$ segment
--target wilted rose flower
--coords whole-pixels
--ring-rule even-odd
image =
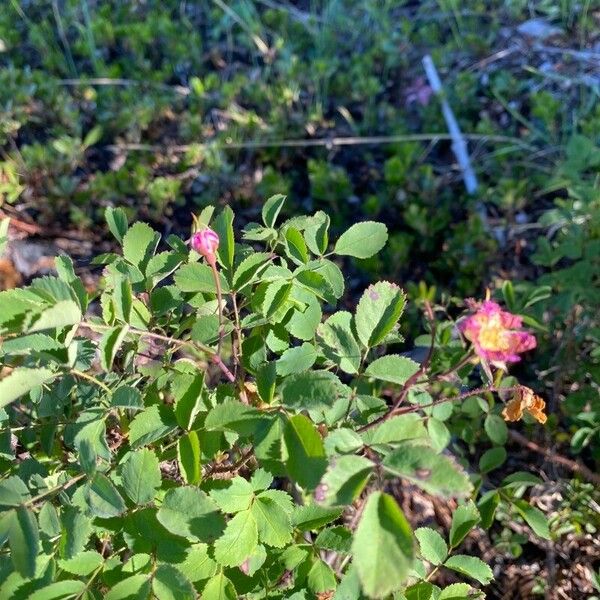
[[[503,416],[506,421],[517,421],[521,419],[525,410],[534,417],[539,423],[543,424],[547,421],[547,417],[544,412],[545,402],[542,398],[538,396],[529,388],[525,386],[518,386],[512,399],[506,405],[502,413]]]
[[[536,347],[536,339],[532,334],[522,330],[522,318],[502,310],[498,304],[488,299],[478,306],[476,312],[459,323],[459,329],[468,340],[472,343],[476,353],[482,360],[490,363],[500,368],[506,368],[506,363],[519,362],[520,354]]]
[[[216,262],[216,254],[219,244],[219,237],[216,232],[209,228],[205,228],[193,234],[191,240],[191,245],[194,250],[206,258],[208,263],[214,265]]]

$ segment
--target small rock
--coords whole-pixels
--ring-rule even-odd
[[[54,270],[54,260],[58,252],[54,246],[48,243],[32,241],[30,238],[23,240],[14,240],[9,243],[8,248],[8,256],[12,261],[16,269],[23,277],[28,278],[34,275],[48,274]]]

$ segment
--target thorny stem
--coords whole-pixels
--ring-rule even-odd
[[[398,408],[406,399],[412,386],[417,383],[418,379],[426,373],[432,358],[435,345],[436,329],[435,321],[433,311],[430,304],[426,300],[425,305],[425,314],[430,324],[431,340],[429,350],[427,355],[420,367],[404,384],[398,397],[388,412],[362,427],[358,431],[360,432],[369,429],[386,420],[392,416]]]
[[[99,380],[95,377],[89,374],[79,370],[72,368],[69,372],[73,375],[80,378],[85,379],[93,383],[104,390],[107,394],[112,395],[112,390],[105,384]]]
[[[223,311],[222,296],[222,291],[220,279],[216,264],[216,259],[213,257],[207,260],[211,268],[217,292],[219,327],[218,345],[216,355],[221,356],[222,344],[224,333]]]
[[[83,472],[63,484],[61,484],[45,491],[32,498],[23,504],[25,507],[32,506],[40,500],[48,496],[58,492],[63,491],[67,489],[87,476]]]
[[[186,346],[198,351],[200,351],[210,355],[215,365],[217,365],[230,382],[234,382],[235,378],[231,372],[214,349],[200,343],[187,340],[180,340],[167,336],[134,328],[130,328],[127,332],[144,338],[160,340],[173,345],[181,347]],[[85,322],[81,322],[78,326],[85,329],[105,331],[112,328],[105,325]]]
[[[440,565],[438,565],[434,567],[434,568],[427,576],[425,580],[425,581],[429,582],[433,577],[439,570],[440,569]]]
[[[471,361],[473,357],[473,353],[469,351],[457,364],[451,367],[445,371],[441,373],[435,375],[433,379],[428,381],[424,381],[423,383],[430,383],[441,380],[456,372]]]
[[[105,566],[103,562],[92,574],[87,581],[84,588],[75,598],[75,600],[80,600],[84,595],[90,587],[93,582],[96,578],[103,570]]]
[[[235,325],[234,325],[236,340],[233,344],[234,370],[234,374],[239,380],[239,396],[241,401],[246,404],[249,404],[249,401],[244,384],[244,368],[242,362],[242,332],[240,320],[240,313],[237,301],[236,293],[231,293]]]
[[[211,355],[216,353],[213,349],[201,343],[187,340],[180,340],[164,335],[138,329],[130,327],[128,333],[134,334],[144,338],[161,340],[173,345],[184,346],[188,346]],[[111,326],[83,321],[79,323],[78,327],[93,330],[106,331],[112,329]]]
[[[214,354],[212,357],[212,362],[217,365],[230,382],[233,383],[237,380],[233,374],[221,359],[220,355]]]
[[[237,302],[237,297],[234,292],[232,295],[232,301],[234,313],[235,324],[235,328],[237,343],[237,348],[235,354],[235,358],[241,368],[242,348],[242,342],[241,329],[239,308]]]
[[[433,401],[431,403],[420,405],[415,405],[396,410],[393,414],[394,416],[414,412],[426,408],[433,407],[446,402],[456,401],[460,401],[473,396],[486,393],[503,392],[513,392],[517,390],[519,386],[503,387],[498,387],[494,385],[490,385],[473,389],[458,395],[444,398]]]
[[[397,407],[398,401],[390,410],[380,417],[358,429],[358,433],[368,430],[391,417],[416,412],[423,409],[433,407],[448,402],[464,400],[469,397],[486,393],[503,392],[513,392],[517,390],[519,386],[505,387],[498,387],[494,385],[481,387],[470,390],[456,396],[451,396],[435,400],[427,404],[417,404],[402,408]]]

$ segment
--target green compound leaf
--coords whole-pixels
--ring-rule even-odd
[[[294,308],[286,317],[284,327],[291,335],[305,341],[313,341],[317,328],[322,320],[322,311],[320,303],[315,294],[300,287],[294,283],[289,303],[296,303],[304,308]]]
[[[39,534],[38,525],[34,512],[24,506],[19,506],[10,514],[8,526],[8,537],[10,548],[10,553],[15,570],[24,578],[33,578],[36,571],[37,556],[39,551]]]
[[[297,264],[301,265],[307,263],[309,259],[308,249],[305,241],[299,230],[293,227],[288,227],[285,234],[286,246],[289,257]]]
[[[203,263],[189,263],[181,266],[175,273],[174,278],[175,284],[180,291],[185,292],[196,292],[216,294],[217,290],[212,269],[207,265]],[[229,289],[227,282],[221,273],[220,276],[220,281],[223,294],[227,293]]]
[[[448,557],[448,547],[443,537],[435,530],[425,527],[421,527],[415,531],[415,535],[419,543],[421,555],[424,559],[436,566],[442,563]]]
[[[472,578],[485,585],[492,581],[493,577],[492,571],[488,565],[477,557],[458,554],[450,557],[444,564],[444,566],[462,574]]]
[[[204,373],[199,371],[195,371],[192,373],[184,373],[178,374],[173,385],[173,390],[175,402],[175,415],[178,425],[183,429],[190,429],[194,420],[202,406],[202,392],[204,388]]]
[[[353,562],[357,570],[364,593],[371,598],[384,598],[393,591],[399,589],[408,578],[414,559],[414,543],[411,529],[404,515],[392,497],[380,492],[373,492],[368,498],[352,544]]]
[[[467,584],[463,583],[455,583],[457,584],[452,584],[444,588],[439,595],[438,600],[475,600],[476,596],[474,598],[471,586]]]
[[[231,277],[231,271],[233,267],[234,259],[235,246],[233,226],[234,214],[230,207],[226,206],[214,221],[212,227],[219,237],[219,246],[217,252],[219,261]]]
[[[479,468],[482,474],[487,473],[501,466],[506,461],[507,453],[504,447],[496,447],[487,450],[481,457],[479,463]]]
[[[85,592],[86,586],[85,582],[78,580],[63,580],[48,585],[32,593],[28,598],[28,600],[61,600],[69,598],[74,598],[85,597],[81,595]]]
[[[267,545],[281,548],[292,541],[292,529],[290,517],[286,510],[271,497],[265,493],[258,496],[252,506],[251,510],[257,524],[259,540]]]
[[[237,476],[231,480],[222,488],[216,488],[210,491],[210,496],[224,513],[236,513],[248,509],[254,498],[254,494],[255,490],[252,483],[241,477]]]
[[[354,453],[364,445],[360,435],[352,429],[348,427],[340,427],[340,428],[329,431],[324,441],[325,448],[328,456],[334,456],[340,454]]]
[[[215,543],[215,560],[219,563],[225,566],[237,566],[243,563],[252,553],[258,544],[258,532],[257,523],[252,510],[245,510],[237,514],[228,522],[224,533]]]
[[[334,404],[341,392],[341,382],[334,374],[327,371],[307,371],[286,377],[281,385],[282,404],[294,410],[325,410]]]
[[[346,553],[350,553],[353,537],[352,532],[344,526],[335,526],[333,527],[325,528],[320,531],[314,543],[316,547],[327,550]]]
[[[200,441],[198,435],[195,431],[191,431],[178,439],[177,444],[177,457],[180,473],[184,481],[189,484],[194,485],[199,483],[202,475],[201,462],[201,452]]]
[[[81,310],[77,302],[73,300],[61,300],[52,306],[42,311],[35,319],[32,324],[27,330],[28,334],[49,329],[61,328],[79,323],[82,317]]]
[[[116,318],[125,323],[130,323],[132,307],[133,305],[133,294],[131,281],[122,276],[120,277],[116,277],[114,287],[112,299]]]
[[[257,428],[266,422],[270,421],[270,418],[260,411],[255,408],[237,401],[230,401],[222,404],[219,404],[209,411],[204,424],[205,430],[228,430],[235,431],[244,435],[248,435],[255,432]]]
[[[314,562],[308,574],[307,580],[308,588],[316,594],[325,593],[335,589],[337,585],[337,582],[335,574],[330,566],[321,559],[314,560]]]
[[[45,334],[39,333],[3,340],[2,349],[5,354],[28,354],[32,352],[59,351],[64,349],[64,345],[59,343],[50,336]]]
[[[15,507],[20,505],[30,498],[30,494],[26,485],[20,477],[14,475],[8,477],[2,481],[0,481],[0,506],[5,507]]]
[[[283,352],[280,358],[276,363],[277,375],[284,377],[291,374],[306,371],[312,367],[317,358],[317,354],[314,345],[306,342],[300,346],[289,349]]]
[[[342,506],[352,504],[363,490],[371,475],[374,465],[371,461],[361,456],[347,455],[333,458],[323,477],[315,495],[318,501],[331,505],[338,505]]]
[[[319,211],[310,218],[308,226],[305,228],[304,235],[305,240],[308,247],[314,254],[321,255],[326,251],[329,240],[328,231],[330,223],[330,219],[328,215],[322,211]]]
[[[387,228],[383,223],[369,221],[365,221],[356,224],[351,227],[338,238],[334,248],[334,253],[340,255],[352,256],[358,258],[364,259],[372,256],[378,252],[385,246],[388,237]]]
[[[212,556],[212,549],[209,555],[209,548],[207,544],[198,543],[192,545],[187,549],[185,559],[181,562],[177,562],[177,567],[189,580],[194,582],[205,581],[213,576],[217,570],[217,565]]]
[[[127,495],[134,503],[139,505],[151,502],[154,498],[157,490],[161,484],[161,477],[158,459],[153,451],[147,449],[143,449],[131,453],[124,464],[121,470],[122,487]]]
[[[96,551],[84,551],[69,559],[58,561],[58,566],[63,570],[75,575],[85,576],[89,574],[100,566],[104,561],[103,557]]]
[[[172,408],[164,405],[154,405],[139,412],[130,424],[129,439],[132,449],[136,449],[145,445],[152,443],[173,432],[177,427],[176,419]]]
[[[157,514],[158,521],[170,532],[193,541],[212,543],[222,532],[225,524],[222,516],[215,502],[204,493],[196,488],[188,487],[169,489]]]
[[[424,446],[414,446],[404,445],[391,453],[384,459],[383,464],[384,469],[393,475],[407,479],[427,492],[445,497],[468,496],[472,491],[472,485],[467,475],[453,460],[442,454],[438,454],[431,448]]]
[[[73,558],[83,551],[85,546],[92,531],[92,520],[81,512],[79,509],[73,506],[69,506],[64,508],[61,512],[60,518],[62,527],[59,543],[59,549],[61,557],[66,559]]]
[[[152,589],[157,600],[194,600],[197,596],[192,584],[179,569],[167,564],[160,564],[155,572],[152,581]]]
[[[0,408],[4,407],[23,395],[29,392],[39,386],[54,379],[57,375],[54,371],[46,368],[37,368],[39,369],[19,367],[15,369],[7,376],[0,380]]]
[[[112,328],[104,333],[100,341],[98,349],[99,349],[101,366],[104,371],[111,372],[114,360],[119,350],[129,331],[129,326],[125,325],[126,326]]]
[[[449,537],[451,547],[456,548],[471,530],[474,527],[480,522],[480,515],[476,507],[473,502],[468,502],[467,504],[459,506],[453,513],[451,527]]]
[[[237,592],[233,584],[223,573],[219,573],[208,581],[202,592],[202,600],[237,600],[238,596]]]
[[[361,353],[360,348],[352,330],[352,314],[346,311],[339,311],[330,316],[324,323],[319,326],[317,331],[319,338],[320,344],[326,357],[336,365],[343,371],[350,374],[357,374],[361,360]]]
[[[265,202],[262,209],[262,218],[264,223],[267,228],[273,228],[276,222],[278,216],[286,200],[286,196],[281,194],[275,194],[267,200]]]
[[[357,307],[355,317],[355,325],[359,339],[365,347],[373,347],[381,343],[392,330],[402,314],[405,304],[405,294],[397,285],[386,281],[382,281],[368,287],[362,296]]]
[[[305,489],[312,490],[317,486],[327,466],[327,461],[322,438],[309,418],[304,415],[300,414],[290,418],[284,430],[284,437],[288,452],[288,458],[286,462],[286,467],[290,477]]]
[[[436,452],[441,452],[447,447],[451,440],[451,434],[444,422],[430,416],[427,423],[427,431],[429,435],[432,446]]]
[[[126,508],[125,502],[112,482],[104,474],[96,473],[87,488],[86,493],[86,499],[91,512],[94,515],[103,518],[109,518],[118,516],[125,512]]]
[[[235,271],[233,278],[233,289],[237,291],[255,280],[261,270],[265,269],[270,264],[269,260],[270,256],[268,253],[253,253],[240,262]]]
[[[527,501],[520,499],[514,501],[514,505],[519,513],[531,528],[535,534],[544,539],[550,540],[551,536],[547,519],[543,513],[538,509],[530,505]]]
[[[151,581],[148,575],[137,574],[130,577],[119,582],[110,590],[104,595],[105,600],[145,600],[149,598],[151,587]]]
[[[500,493],[496,490],[490,490],[482,495],[477,504],[477,508],[480,514],[481,518],[480,526],[484,529],[489,529],[493,523],[496,511],[500,503]]]
[[[405,383],[413,375],[419,370],[419,364],[408,358],[398,355],[387,355],[376,360],[369,365],[365,372],[366,375],[380,380],[401,385]]]
[[[147,263],[156,249],[161,236],[148,225],[142,222],[137,222],[129,228],[123,238],[123,255],[126,260],[138,268],[143,272]]]
[[[361,434],[363,441],[368,444],[388,444],[427,437],[427,432],[423,424],[423,420],[418,414],[411,414],[399,415],[385,421],[375,428],[366,431]]]
[[[492,442],[499,445],[503,445],[507,442],[508,436],[508,429],[505,421],[499,415],[488,414],[484,422],[484,428],[486,433]]]
[[[312,504],[314,505],[296,506],[291,516],[293,526],[302,531],[307,531],[316,530],[333,521],[340,517],[343,511],[343,507],[328,507]]]
[[[333,262],[327,259],[320,259],[312,261],[306,265],[306,268],[318,274],[327,287],[332,292],[334,299],[338,299],[342,297],[345,289],[345,279],[343,274],[339,267]],[[297,277],[300,281],[300,276]]]
[[[128,220],[125,211],[121,208],[107,207],[105,211],[105,219],[111,232],[120,244],[123,242],[123,238],[127,232],[128,228]]]
[[[139,410],[143,409],[143,400],[140,391],[130,386],[124,385],[114,391],[110,399],[111,406],[124,409],[135,410]]]
[[[269,284],[265,291],[264,298],[261,309],[262,313],[266,319],[270,319],[275,316],[286,303],[292,291],[292,283],[290,282],[279,280]]]

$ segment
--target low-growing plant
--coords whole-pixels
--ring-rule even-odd
[[[324,212],[277,221],[286,197],[277,194],[264,203],[261,223],[249,224],[237,238],[233,210],[207,208],[197,217],[189,243],[170,235],[161,249],[161,236],[142,221],[129,226],[124,210],[108,208],[107,223],[123,252],[98,256],[94,262],[104,267],[102,292],[89,294],[67,256],[56,259],[57,277],[36,278],[28,287],[0,293],[1,453],[4,476],[0,484],[0,598],[63,598],[259,598],[479,598],[494,575],[484,560],[460,550],[473,527],[490,528],[498,506],[521,516],[538,536],[550,537],[544,514],[523,499],[523,490],[539,480],[520,472],[492,485],[487,475],[506,459],[507,420],[545,419],[543,400],[505,374],[507,365],[535,346],[535,337],[523,330],[521,317],[502,310],[495,301],[467,302],[468,314],[457,323],[429,299],[420,299],[427,327],[410,352],[398,330],[407,298],[398,284],[382,280],[367,287],[353,310],[336,309],[344,295],[345,279],[340,267],[348,257],[367,259],[383,249],[388,237],[385,225],[371,221],[355,223],[331,245],[328,216]],[[388,483],[399,479],[427,493],[458,501],[448,533],[421,526],[413,532]],[[483,434],[492,445],[473,468],[470,451]],[[465,580],[438,588],[436,576],[441,572]]]

